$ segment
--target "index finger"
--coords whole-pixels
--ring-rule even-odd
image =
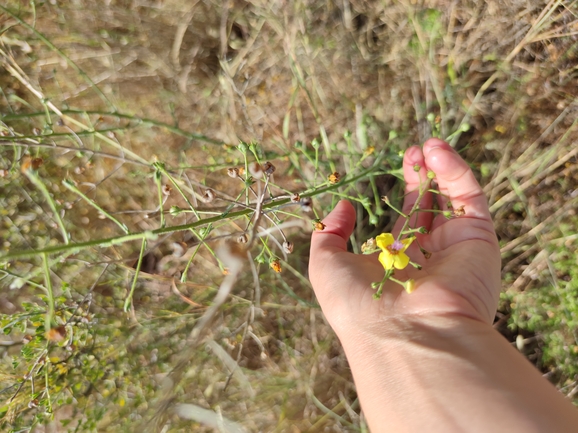
[[[439,139],[430,139],[424,145],[423,149],[427,168],[436,174],[436,179],[440,192],[448,196],[452,204],[454,210],[463,207],[465,214],[462,218],[476,218],[491,221],[491,217],[488,206],[486,197],[482,189],[469,166],[450,145]]]

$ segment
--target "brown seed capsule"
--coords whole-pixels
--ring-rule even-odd
[[[30,169],[36,170],[41,167],[43,163],[43,159],[41,158],[37,158],[25,157],[21,165],[21,172],[24,173],[28,171]]]
[[[255,179],[259,179],[263,177],[263,170],[261,166],[257,161],[250,163],[248,167],[251,174]]]
[[[371,238],[362,244],[361,249],[362,253],[369,253],[376,249],[376,245],[375,238]]]
[[[426,259],[432,258],[431,257],[432,253],[420,247],[420,250]]]
[[[37,136],[41,134],[41,130],[39,128],[35,127],[32,130],[33,135],[36,135]]]
[[[170,196],[172,189],[170,185],[166,184],[162,186],[162,193],[166,196]]]
[[[291,195],[291,202],[294,203],[298,203],[300,200],[300,195],[296,193]]]
[[[284,249],[285,253],[290,254],[293,252],[294,248],[294,244],[291,242],[285,241],[283,244],[283,251]]]
[[[237,237],[237,242],[240,243],[244,244],[248,242],[248,239],[246,234],[244,233]]]
[[[462,206],[458,208],[453,210],[452,215],[452,216],[456,217],[460,217],[465,215],[466,214],[463,204]]]
[[[312,210],[312,200],[310,197],[306,197],[302,199],[301,200],[301,209],[305,212],[311,212]]]
[[[281,273],[282,269],[279,260],[278,261],[277,259],[270,262],[270,267],[277,273]]]
[[[315,230],[319,231],[323,231],[326,227],[326,225],[320,221],[318,220],[314,222],[314,226]]]
[[[276,168],[271,162],[267,161],[263,166],[263,170],[267,176],[271,176],[276,169]]]
[[[61,325],[61,326],[54,328],[49,329],[46,333],[46,336],[47,340],[54,342],[60,342],[64,340],[66,336],[66,329],[64,325]]]
[[[203,196],[205,203],[211,203],[215,198],[215,191],[211,189],[206,189],[203,195]]]
[[[328,176],[328,180],[330,184],[335,184],[339,182],[340,180],[340,174],[337,172],[335,172]]]

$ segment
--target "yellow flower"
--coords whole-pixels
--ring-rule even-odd
[[[409,257],[404,252],[411,244],[415,238],[413,237],[407,238],[400,241],[396,240],[391,233],[383,233],[376,237],[377,246],[382,250],[378,258],[380,262],[387,271],[394,268],[399,269],[404,269],[409,263]]]

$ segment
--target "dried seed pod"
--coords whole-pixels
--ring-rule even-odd
[[[301,203],[301,209],[305,212],[311,212],[312,210],[312,200],[310,197],[306,197],[302,199],[301,200],[300,205]]]
[[[330,184],[335,184],[339,182],[341,178],[340,174],[338,172],[334,172],[328,176],[328,180]]]
[[[225,266],[229,273],[235,274],[243,267],[243,263],[246,257],[246,253],[243,247],[236,243],[228,241],[229,242],[225,242],[218,247],[216,253],[219,258]]]
[[[214,200],[216,196],[215,191],[211,189],[206,189],[203,195],[203,196],[205,203],[210,203]]]
[[[263,177],[263,169],[259,163],[255,161],[255,162],[250,163],[248,167],[251,174],[255,179],[259,179]]]
[[[237,242],[240,243],[244,244],[248,242],[248,238],[246,234],[244,233],[237,237]]]
[[[38,170],[43,164],[43,159],[41,158],[32,158],[27,156],[23,160],[22,164],[21,165],[21,172],[24,173],[28,171],[30,169],[34,170]]]
[[[423,254],[426,259],[429,259],[431,257],[432,253],[420,247],[420,250],[422,254]]]
[[[460,217],[465,215],[466,213],[463,205],[458,208],[453,210],[452,215],[452,216],[456,217]]]
[[[375,238],[371,238],[369,239],[361,245],[361,252],[364,253],[364,254],[374,252],[372,251],[376,249],[376,243]]]
[[[314,226],[315,230],[320,231],[324,230],[326,227],[326,225],[320,221],[319,220],[315,220],[317,221],[314,221]]]
[[[267,161],[263,166],[263,170],[267,176],[271,176],[276,169],[276,168],[271,162]]]
[[[278,259],[277,259],[270,262],[270,267],[277,273],[281,273],[282,269],[280,263]]]
[[[292,203],[299,203],[300,201],[300,195],[296,193],[295,193],[291,195],[291,199],[290,197]]]
[[[166,184],[162,186],[162,193],[166,196],[170,196],[172,189],[170,185]]]
[[[228,168],[227,171],[228,176],[232,178],[238,178],[239,176],[239,169],[235,167],[231,167],[233,168]]]
[[[283,251],[284,249],[285,253],[290,254],[292,253],[294,249],[294,245],[292,242],[286,241],[283,244]]]
[[[60,342],[64,340],[66,336],[67,332],[66,331],[66,326],[62,325],[55,328],[51,328],[46,332],[46,336],[47,340],[54,342]]]

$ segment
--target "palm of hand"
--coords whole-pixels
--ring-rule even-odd
[[[374,290],[370,284],[382,279],[384,270],[375,255],[356,255],[346,251],[346,241],[353,229],[355,211],[349,202],[341,202],[324,221],[328,229],[313,235],[310,269],[310,277],[323,311],[331,324],[337,330],[359,325],[374,326],[393,317],[404,317],[412,315],[461,315],[491,323],[494,317],[499,293],[499,269],[500,258],[497,240],[482,191],[467,165],[447,144],[437,140],[429,140],[424,146],[424,151],[415,147],[408,150],[404,159],[404,171],[408,193],[404,205],[405,212],[412,207],[416,199],[419,179],[424,179],[426,167],[436,172],[440,190],[449,196],[455,208],[464,205],[466,216],[448,220],[440,214],[434,218],[432,213],[418,213],[417,226],[425,226],[429,231],[429,235],[418,235],[418,240],[423,248],[432,253],[431,258],[425,259],[415,242],[406,252],[413,261],[422,265],[421,271],[411,267],[396,272],[396,278],[404,281],[412,277],[416,283],[416,292],[408,294],[397,283],[387,282],[380,300],[373,299]],[[432,196],[425,196],[421,209],[431,207]],[[419,175],[412,169],[415,164],[421,165],[423,173]],[[400,230],[402,222],[398,221],[395,232]]]

